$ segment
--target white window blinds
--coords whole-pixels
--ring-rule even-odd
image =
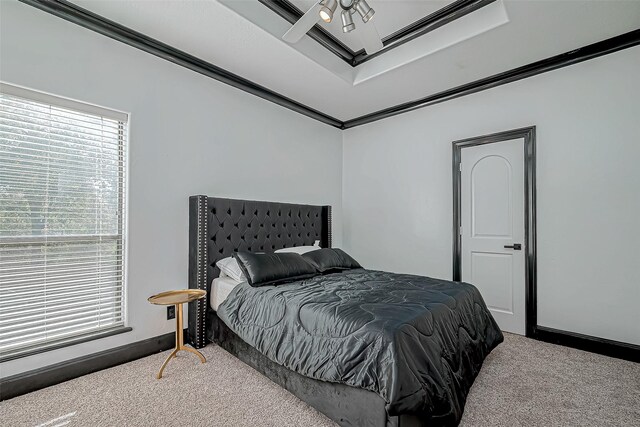
[[[73,342],[90,337],[103,335],[122,327],[124,322],[124,227],[127,115],[5,84],[0,84],[0,360]]]

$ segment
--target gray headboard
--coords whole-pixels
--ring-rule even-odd
[[[207,290],[207,298],[190,304],[189,311],[189,337],[192,345],[197,348],[207,345],[207,314],[212,315],[209,303],[209,293],[212,280],[220,274],[215,264],[218,260],[230,256],[236,251],[271,252],[286,247],[311,245],[318,239],[322,247],[331,247],[331,207],[260,201],[250,201],[210,197],[199,195],[189,197],[189,287]]]

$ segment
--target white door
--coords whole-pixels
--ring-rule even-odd
[[[461,192],[462,280],[476,286],[480,291],[488,307],[502,330],[525,335],[525,276],[524,171],[524,138],[461,148]]]

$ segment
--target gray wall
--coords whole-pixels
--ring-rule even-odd
[[[173,331],[175,321],[167,321],[165,308],[150,305],[145,298],[160,291],[187,287],[188,235],[188,196],[193,194],[317,204],[331,204],[334,208],[334,241],[340,245],[342,139],[340,131],[150,55],[14,1],[1,1],[0,20],[0,80],[131,113],[130,136],[127,313],[132,332],[0,364],[0,376],[6,376]]]
[[[187,287],[187,196],[196,194],[334,205],[335,245],[340,246],[344,222],[344,247],[368,267],[451,278],[451,141],[531,125],[538,126],[539,324],[639,344],[640,333],[637,303],[640,299],[639,253],[640,177],[636,165],[639,154],[640,51],[638,47],[512,84],[342,132],[16,2],[0,1],[0,80],[131,113],[130,140],[128,320],[133,332],[0,364],[2,377],[172,331],[174,322],[165,320],[165,311],[146,302],[148,295],[167,289]]]
[[[343,151],[343,191],[344,247],[365,266],[393,271],[410,272],[450,279],[452,275],[452,141],[532,125],[537,125],[538,263],[538,319],[540,325],[632,343],[640,344],[640,278],[639,263],[640,173],[637,165],[640,158],[640,46],[497,88],[345,131]]]

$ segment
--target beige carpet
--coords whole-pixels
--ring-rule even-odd
[[[0,403],[0,426],[163,426],[335,426],[331,421],[218,347],[210,346],[203,350],[209,362],[201,365],[196,357],[187,353],[170,363],[162,380],[155,380],[154,375],[168,352],[148,357]],[[508,334],[505,341],[488,358],[471,391],[461,426],[640,426],[640,364],[628,362],[531,340]]]

